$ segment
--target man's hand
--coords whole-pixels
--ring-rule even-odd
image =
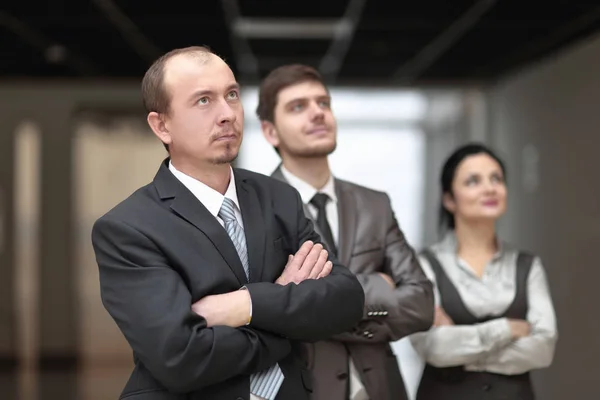
[[[326,276],[331,272],[333,265],[331,261],[327,261],[328,253],[321,244],[315,244],[311,241],[308,241],[303,244],[295,255],[289,257],[288,261],[281,276],[274,282],[284,286],[290,283],[298,284],[307,279],[319,279]]]
[[[209,295],[192,304],[192,310],[199,315],[205,318],[208,327],[223,325],[235,328],[246,325],[249,321],[250,317],[251,298],[248,290],[238,290],[230,293],[215,295]]]
[[[392,289],[395,289],[396,287],[396,286],[392,278],[388,275],[384,273],[380,272],[377,273],[389,284]]]
[[[434,322],[433,326],[439,327],[440,326],[450,326],[454,325],[454,323],[452,319],[446,314],[442,307],[436,305],[435,309]]]

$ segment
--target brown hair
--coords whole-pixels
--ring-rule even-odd
[[[326,86],[320,73],[314,68],[306,65],[296,64],[279,66],[268,74],[261,83],[259,90],[259,100],[256,113],[260,121],[265,121],[274,122],[274,112],[277,104],[279,92],[289,86],[309,81],[316,81]]]
[[[169,113],[171,97],[164,85],[165,67],[166,63],[173,57],[180,55],[188,54],[209,53],[213,54],[209,47],[205,46],[191,46],[189,47],[176,49],[172,50],[158,58],[149,68],[144,75],[141,86],[143,105],[148,113],[155,112],[165,114]]]

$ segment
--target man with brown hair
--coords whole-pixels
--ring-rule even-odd
[[[151,66],[143,79],[142,92],[151,130],[168,148],[169,156],[161,165],[152,183],[142,187],[98,220],[93,227],[92,240],[99,268],[102,302],[133,349],[135,368],[121,395],[133,400],[235,399],[306,400],[312,387],[302,356],[301,341],[319,340],[348,329],[360,319],[365,296],[358,281],[350,272],[328,256],[304,213],[298,193],[287,185],[265,176],[231,167],[242,141],[243,113],[238,84],[231,70],[223,60],[205,48],[194,47],[169,52]]]
[[[319,342],[306,345],[310,357],[309,368],[313,374],[314,389],[311,398],[315,400],[402,400],[407,396],[397,362],[389,343],[416,332],[428,330],[433,322],[433,296],[431,283],[423,273],[413,250],[407,242],[396,221],[387,194],[332,177],[327,157],[336,149],[336,121],[332,113],[330,94],[317,70],[305,65],[285,65],[274,70],[261,82],[257,112],[264,136],[280,155],[282,163],[271,176],[294,186],[301,195],[306,215],[315,221],[317,231],[330,251],[357,276],[363,287],[366,297],[363,319],[352,329]]]

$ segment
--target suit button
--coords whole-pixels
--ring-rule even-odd
[[[387,310],[386,312],[385,310],[382,314],[382,315],[387,316],[388,314]]]
[[[337,374],[337,378],[340,380],[344,380],[348,378],[348,373],[344,372],[340,372]]]
[[[367,337],[369,338],[367,339],[371,339],[375,336],[371,333],[369,333]]]
[[[372,334],[368,331],[364,331],[363,334],[365,336],[369,336],[367,335]]]
[[[373,316],[374,313],[371,311],[369,313],[368,311],[368,316]]]
[[[491,389],[491,385],[489,384],[484,384],[482,388],[485,391],[489,391]]]

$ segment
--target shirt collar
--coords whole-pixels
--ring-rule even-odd
[[[281,164],[281,171],[288,183],[298,191],[304,204],[309,204],[314,195],[318,193],[323,193],[329,196],[333,203],[337,203],[337,198],[335,190],[335,181],[332,174],[321,189],[315,188],[311,185],[292,173]]]
[[[208,210],[213,216],[217,217],[225,197],[231,199],[239,210],[240,208],[237,194],[233,169],[230,166],[230,180],[225,195],[222,194],[196,179],[176,169],[169,160],[169,169],[173,174]]]
[[[454,230],[449,230],[444,236],[442,240],[436,245],[438,251],[448,253],[457,254],[458,250],[458,245],[456,235]],[[508,247],[507,243],[498,238],[497,239],[498,250],[491,259],[494,260],[500,258],[506,251]]]

